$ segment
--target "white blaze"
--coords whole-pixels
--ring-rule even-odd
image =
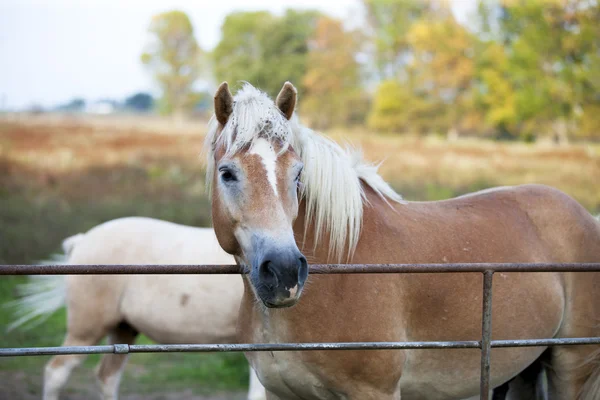
[[[260,156],[261,158],[267,174],[267,178],[273,189],[276,196],[278,196],[276,173],[275,175],[276,167],[277,154],[273,147],[265,138],[260,138],[255,140],[250,150],[250,154],[254,154]]]

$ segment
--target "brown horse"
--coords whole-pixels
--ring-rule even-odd
[[[445,201],[429,202],[406,202],[388,186],[371,165],[302,125],[295,118],[296,89],[286,82],[275,102],[248,84],[233,97],[224,82],[215,94],[215,115],[207,135],[208,181],[211,186],[214,224],[219,244],[248,270],[238,329],[244,343],[477,340],[481,334],[481,274],[312,275],[308,277],[307,260],[317,263],[344,262],[358,263],[523,262],[584,263],[600,261],[600,223],[572,198],[553,188],[537,185],[498,188]],[[268,399],[461,399],[479,393],[480,353],[475,349],[416,350],[390,351],[255,352],[246,354],[268,392]],[[493,339],[513,339],[600,336],[600,273],[496,273],[493,294]],[[547,372],[551,400],[600,400],[600,346],[551,347]],[[492,349],[491,381],[495,387],[507,382],[539,358],[546,347]]]

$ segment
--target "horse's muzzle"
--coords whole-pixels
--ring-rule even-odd
[[[265,306],[271,308],[281,308],[293,306],[299,300],[303,287],[308,275],[308,267],[307,260],[297,248],[288,248],[281,249],[272,249],[257,259],[251,274],[251,281],[254,286],[256,293]]]

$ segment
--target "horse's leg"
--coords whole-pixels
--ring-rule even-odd
[[[118,391],[120,380],[129,354],[105,354],[102,358],[100,363],[96,371],[97,378],[101,388],[102,398],[105,400],[116,400],[118,397]],[[126,323],[121,323],[109,333],[109,344],[132,344],[135,342],[138,332]]]
[[[87,355],[57,355],[52,357],[45,367],[44,373],[43,396],[43,400],[57,400],[60,391],[67,381],[72,370],[83,362]],[[66,336],[62,346],[85,346],[94,345],[99,342],[104,335],[85,336],[75,335],[69,332]]]
[[[551,356],[551,367],[548,371],[549,400],[595,400],[600,399],[600,346],[589,346],[572,346],[556,347],[552,349]]]
[[[502,400],[506,399],[513,400],[546,400],[542,382],[544,377],[543,362],[546,359],[547,353],[543,353],[540,357],[518,375],[509,381],[494,390],[494,395],[493,400]]]
[[[265,400],[266,398],[265,388],[262,385],[258,378],[256,373],[251,366],[249,372],[250,377],[249,384],[248,400]]]
[[[513,381],[509,381],[493,389],[492,400],[505,400],[509,390],[509,384]]]

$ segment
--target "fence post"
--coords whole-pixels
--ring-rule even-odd
[[[482,324],[481,357],[481,370],[480,393],[480,400],[489,400],[490,388],[490,372],[491,340],[492,308],[492,296],[493,270],[486,270],[483,274],[483,301]]]

